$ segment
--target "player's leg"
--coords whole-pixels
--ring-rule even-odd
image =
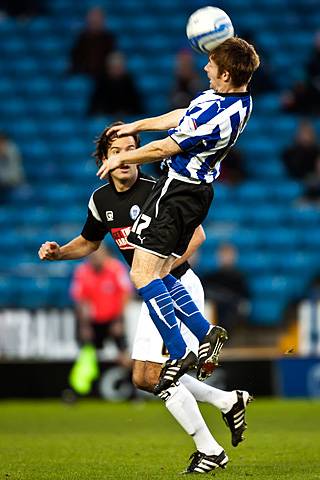
[[[171,359],[180,359],[185,353],[186,349],[186,345],[182,338],[175,315],[172,301],[165,286],[160,278],[160,273],[164,264],[166,259],[145,251],[139,249],[135,249],[134,257],[130,274],[132,280],[138,291],[148,308],[150,316],[167,346]]]
[[[187,351],[186,346],[179,329],[171,296],[159,276],[165,272],[169,271],[174,261],[173,256],[165,259],[137,248],[135,252],[131,272],[131,277],[140,294],[148,307],[149,313],[164,341],[171,357],[166,363],[161,374],[159,383],[156,388],[156,394],[167,387],[182,375],[195,366],[196,360],[194,353]],[[192,330],[203,343],[200,357],[203,364],[211,368],[206,371],[206,375],[202,375],[202,380],[212,373],[214,367],[217,363],[218,355],[226,337],[226,332],[218,327],[211,327],[188,294],[187,304],[192,304],[192,309],[185,314],[178,304],[179,315],[189,328],[192,324]]]
[[[150,392],[158,381],[161,365],[167,358],[163,355],[163,344],[160,336],[148,314],[147,306],[143,302],[139,317],[133,345],[132,358],[134,359],[133,376],[134,384],[139,388]],[[188,375],[181,376],[181,382],[187,387],[197,400],[201,401],[205,401],[219,408],[222,413],[228,414],[232,409],[234,405],[234,395],[230,392],[224,392],[201,382]],[[203,288],[199,279],[191,270],[189,270],[182,276],[181,281],[192,294],[200,311],[204,311],[204,295]],[[182,325],[182,334],[187,345],[192,351],[197,351],[198,347],[198,343],[197,339],[186,327]]]
[[[223,418],[231,433],[232,446],[236,446],[245,439],[243,435],[247,426],[245,416],[247,406],[252,400],[252,398],[248,392],[239,390],[229,391],[225,391],[208,385],[203,383],[189,375],[185,375],[179,380],[192,394],[197,401],[203,402],[211,404],[220,410]]]
[[[172,275],[168,274],[162,279],[172,299],[177,318],[183,322],[188,328],[198,339],[200,343],[199,347],[198,364],[198,379],[203,380],[211,375],[218,363],[219,354],[223,345],[228,338],[226,330],[219,326],[210,326],[198,308],[192,297],[183,284]]]
[[[167,260],[151,253],[136,249],[134,256],[131,273],[131,277],[140,294],[148,308],[149,314],[163,339],[170,354],[170,358],[167,362],[159,386],[160,390],[167,387],[190,369],[195,367],[197,362],[197,357],[193,352],[189,352],[182,337],[175,314],[172,300],[165,286],[159,276],[164,264],[168,262]]]
[[[244,439],[243,434],[246,426],[245,417],[245,413],[246,407],[251,398],[248,392],[240,391],[234,391],[228,392],[210,386],[201,382],[189,375],[184,375],[180,380],[188,389],[193,395],[197,401],[209,403],[218,408],[221,412],[224,420],[230,429],[232,437],[232,444],[235,446]],[[181,278],[181,283],[192,296],[201,313],[204,311],[204,291],[200,280],[190,268]],[[186,343],[192,350],[196,351],[198,347],[198,343],[189,330],[182,325],[181,332]]]
[[[163,279],[173,300],[176,317],[196,336],[200,343],[199,349],[198,368],[197,376],[199,380],[203,380],[212,374],[218,363],[219,353],[224,343],[227,339],[227,332],[222,328],[218,326],[211,326],[204,318],[204,294],[202,285],[199,279],[190,268],[182,277],[179,282],[173,275],[170,275],[168,271]],[[203,325],[203,332],[205,327],[204,320],[209,327],[205,332],[204,336],[200,336],[198,331],[192,327],[196,324]],[[178,249],[184,250],[183,241]]]
[[[196,459],[198,463],[207,463],[207,465],[213,465],[219,457],[218,463],[226,464],[227,459],[222,447],[215,441],[207,427],[202,417],[194,398],[182,384],[180,384],[163,395],[163,399],[167,408],[178,422],[193,438],[196,444],[198,454]],[[133,381],[137,388],[147,391],[152,392],[155,385],[158,381],[161,370],[161,365],[165,359],[163,355],[163,342],[151,319],[150,319],[146,305],[142,304],[134,341],[133,346],[132,356],[134,360],[133,369]],[[190,343],[190,347],[197,349],[197,340],[193,335],[193,343],[191,337],[186,337],[187,342]],[[201,300],[201,290],[197,289],[198,300],[201,310],[203,306],[203,297]],[[190,281],[192,276],[188,276]]]
[[[225,453],[222,446],[215,440],[208,428],[201,414],[195,399],[185,386],[179,382],[176,384],[161,392],[158,396],[165,402],[165,406],[182,427],[193,439],[197,449],[198,459],[200,455],[203,465],[208,464],[204,471],[208,471],[214,469],[213,464],[222,467],[226,465],[228,458]],[[134,361],[133,374],[135,385],[139,388],[149,391],[153,391],[155,385],[158,380],[161,369],[161,364],[153,362],[144,362]]]

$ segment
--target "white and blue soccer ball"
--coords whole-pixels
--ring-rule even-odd
[[[186,28],[186,33],[192,48],[201,53],[208,53],[213,50],[219,45],[229,38],[234,37],[234,29],[230,18],[222,9],[210,6],[206,6],[197,10],[189,17]]]

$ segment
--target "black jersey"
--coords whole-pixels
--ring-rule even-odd
[[[156,180],[150,176],[139,172],[138,178],[134,184],[130,189],[123,192],[118,192],[115,188],[112,182],[106,184],[94,191],[89,201],[88,208],[88,214],[86,222],[81,233],[84,238],[90,241],[102,241],[107,234],[110,233],[115,243],[128,264],[131,266],[133,258],[134,247],[128,243],[127,238],[131,230],[132,225],[138,216],[145,202],[155,185]],[[172,271],[172,273],[176,278],[180,278],[190,267],[187,261]]]

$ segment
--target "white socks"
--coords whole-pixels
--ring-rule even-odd
[[[200,381],[189,375],[185,374],[180,378],[180,382],[188,389],[197,401],[210,403],[219,409],[223,413],[227,413],[231,409],[233,405],[237,400],[236,391],[227,392],[208,385]]]
[[[207,455],[218,455],[224,450],[216,441],[211,434],[203,419],[194,396],[183,384],[180,383],[176,386],[171,387],[159,395],[165,402],[167,408],[174,417],[187,433],[192,436],[198,450]]]

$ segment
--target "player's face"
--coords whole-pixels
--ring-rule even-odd
[[[211,88],[216,91],[220,91],[225,82],[224,83],[223,75],[219,75],[218,67],[211,56],[209,56],[209,60],[204,69],[206,72],[209,79],[210,84],[210,88]]]
[[[115,138],[112,142],[108,150],[108,156],[114,155],[136,149],[137,148],[136,143],[134,137],[130,136],[124,136],[126,137]],[[137,165],[133,164],[131,165],[124,165],[112,171],[111,175],[114,180],[124,181],[125,180],[129,180],[135,177],[137,173]],[[105,159],[104,162],[108,162],[108,159]]]

